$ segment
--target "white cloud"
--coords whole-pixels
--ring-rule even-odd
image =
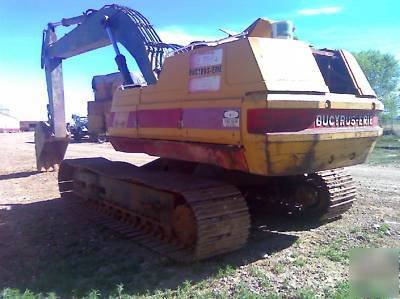
[[[337,6],[333,6],[329,7],[313,8],[306,9],[302,9],[297,11],[298,14],[301,15],[310,16],[324,14],[334,14],[339,12],[343,9],[341,7]]]
[[[172,43],[182,45],[187,45],[194,41],[210,41],[218,39],[218,37],[209,35],[201,35],[193,34],[189,33],[178,27],[174,26],[170,27],[167,27],[158,29],[157,31],[163,42],[168,43]]]

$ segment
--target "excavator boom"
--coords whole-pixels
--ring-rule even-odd
[[[179,45],[163,43],[147,19],[142,14],[132,9],[114,4],[105,6],[98,10],[90,9],[80,16],[64,19],[59,22],[49,23],[43,34],[41,65],[45,70],[49,101],[48,110],[48,124],[41,124],[38,128],[35,139],[36,147],[37,166],[39,170],[48,168],[60,163],[64,156],[68,141],[65,125],[65,112],[62,67],[62,60],[106,46],[113,45],[116,55],[115,59],[119,70],[124,78],[124,83],[128,85],[133,83],[125,58],[119,51],[118,44],[122,44],[135,60],[144,78],[148,85],[155,84],[167,51],[178,49]],[[57,40],[56,26],[70,26],[78,25],[61,38]],[[51,146],[56,143],[61,146]]]

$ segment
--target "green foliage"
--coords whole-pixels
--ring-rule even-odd
[[[300,290],[295,294],[294,298],[304,299],[312,299],[317,298],[316,294],[315,293],[312,289],[308,288],[305,288]]]
[[[340,299],[344,299],[353,298],[353,296],[351,294],[351,287],[348,281],[343,281],[341,282],[340,282],[333,288],[326,289],[324,293],[325,297],[324,295],[325,298]]]
[[[285,266],[283,264],[279,263],[278,263],[274,265],[272,270],[274,270],[272,271],[276,274],[281,274],[285,272]]]
[[[100,298],[101,294],[100,293],[98,290],[91,290],[87,296],[86,295],[85,299],[96,299]]]
[[[398,114],[398,109],[400,101],[400,97],[399,94],[395,94],[394,91],[392,94],[387,95],[387,96],[382,98],[382,100],[385,106],[385,111],[387,111],[387,113],[382,115],[381,117],[383,121],[393,120]]]
[[[24,290],[26,291],[22,292],[20,290],[8,288],[6,288],[1,291],[0,292],[0,298],[5,299],[54,299],[59,298],[53,293],[48,293],[47,295],[39,294],[35,294],[29,290]]]
[[[216,278],[220,278],[228,276],[232,276],[235,273],[236,269],[229,265],[227,265],[224,267],[219,268],[217,274],[216,273]]]
[[[368,79],[372,87],[375,91],[379,97],[383,98],[389,95],[398,90],[398,86],[400,75],[400,68],[399,63],[396,59],[394,55],[381,53],[380,51],[374,50],[370,50],[366,51],[362,51],[354,54],[357,60]]]
[[[252,277],[256,278],[260,285],[264,290],[266,290],[270,287],[270,283],[268,277],[263,269],[256,266],[252,266],[249,268],[249,272]]]
[[[337,239],[327,246],[318,250],[315,254],[316,257],[320,257],[323,256],[334,262],[337,262],[345,264],[348,263],[349,257],[349,252],[345,249],[342,247],[343,240],[339,239]]]
[[[363,51],[354,54],[357,60],[373,88],[377,94],[378,98],[384,102],[386,111],[389,112],[382,117],[392,119],[397,115],[397,110],[399,103],[400,66],[394,55],[386,53],[386,54],[376,50],[369,50]]]
[[[378,228],[377,231],[378,236],[383,237],[389,232],[390,232],[390,226],[386,223],[381,224]]]
[[[400,164],[400,138],[392,135],[386,135],[379,138],[375,147],[371,154],[369,156],[367,162],[372,165],[380,165],[384,164],[389,165],[393,165]]]
[[[263,298],[265,297],[252,291],[246,283],[242,281],[240,281],[235,287],[235,292],[233,298],[244,299],[244,298],[249,299],[254,299]]]
[[[307,264],[307,260],[306,259],[302,257],[299,257],[295,259],[294,264],[298,267],[303,267]]]

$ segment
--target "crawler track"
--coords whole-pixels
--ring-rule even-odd
[[[344,169],[334,169],[332,170],[322,171],[312,175],[310,177],[316,184],[318,188],[325,197],[324,199],[327,203],[327,207],[319,219],[321,221],[331,221],[339,217],[348,210],[349,210],[356,198],[357,191],[353,180],[350,174],[346,173]]]
[[[64,160],[60,167],[59,178],[59,188],[63,197],[78,198],[93,211],[98,211],[107,217],[94,217],[99,221],[116,230],[140,244],[165,256],[181,262],[189,262],[203,259],[220,254],[232,251],[241,247],[247,242],[249,232],[250,222],[247,204],[243,197],[236,187],[223,182],[213,181],[182,174],[143,170],[129,164],[121,162],[112,162],[101,158]],[[107,198],[107,185],[101,185],[101,181],[105,178],[114,180],[123,185],[130,184],[171,194],[184,201],[193,213],[195,221],[195,241],[188,245],[180,241],[171,229],[163,224],[162,220],[144,215],[134,210],[119,205],[110,198]],[[78,174],[90,175],[87,180],[79,180]],[[136,201],[135,197],[129,200]]]
[[[190,262],[207,258],[232,251],[241,247],[246,243],[249,235],[250,219],[247,203],[240,191],[233,185],[223,181],[204,179],[195,175],[150,169],[143,169],[127,163],[119,162],[112,162],[102,158],[64,160],[60,167],[59,178],[60,193],[63,197],[77,199],[86,206],[91,218],[97,224],[105,225],[149,249],[180,262]],[[292,182],[290,191],[303,186],[308,186],[305,197],[311,198],[313,203],[309,208],[301,208],[293,214],[306,219],[316,219],[322,222],[328,222],[336,219],[350,208],[356,196],[356,189],[352,178],[342,169],[334,169],[307,175]],[[164,201],[168,203],[172,197],[173,207],[171,211],[184,211],[178,215],[181,223],[177,231],[175,226],[170,225],[177,219],[165,212],[171,205],[161,205]],[[153,214],[146,214],[136,203],[143,203]],[[148,195],[157,192],[155,196],[156,202]],[[295,203],[291,211],[298,209],[299,205]],[[286,197],[293,198],[293,194],[289,191]],[[137,187],[133,192],[129,188],[133,186]]]

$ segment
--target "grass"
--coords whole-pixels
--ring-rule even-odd
[[[372,233],[369,233],[367,229],[364,229],[360,227],[355,227],[349,231],[351,232],[349,233],[356,235],[357,237],[361,237],[370,245],[374,245],[376,240],[376,237],[383,238],[387,236],[390,232],[390,228],[389,224],[385,223],[381,223],[377,228],[372,231]]]
[[[349,254],[348,250],[344,249],[343,246],[343,240],[341,239],[337,239],[331,243],[327,246],[320,249],[315,253],[315,257],[319,257],[323,256],[330,260],[334,262],[338,262],[340,263],[347,264],[349,260]]]
[[[303,267],[307,264],[307,260],[305,258],[301,257],[297,257],[294,261],[293,263],[298,267]]]
[[[249,272],[252,277],[256,278],[260,285],[264,290],[268,290],[270,287],[270,283],[268,277],[263,269],[259,267],[255,266],[251,266],[249,269]]]
[[[235,268],[230,265],[226,265],[226,266],[219,268],[217,272],[216,277],[217,279],[220,278],[228,276],[231,276],[236,273],[234,272],[236,271]]]
[[[22,292],[19,290],[8,288],[7,288],[0,292],[0,298],[7,299],[53,299],[58,298],[55,293],[50,293],[45,295],[41,294],[35,294],[28,290],[24,290],[26,291]]]
[[[371,165],[389,164],[400,163],[400,137],[393,135],[384,135],[379,138],[374,149],[368,158],[367,163]]]
[[[281,274],[285,272],[285,266],[283,264],[279,263],[278,263],[274,265],[272,271],[273,269],[273,272],[277,274]]]
[[[361,237],[365,242],[370,243],[371,241],[371,237],[367,230],[364,229],[360,227],[355,227],[350,230],[350,233],[356,235],[357,237]]]
[[[262,292],[258,293],[250,289],[248,285],[243,281],[240,281],[235,288],[234,293],[231,295],[224,298],[247,299],[262,299],[266,298],[273,299],[278,299],[283,297],[274,292]]]
[[[390,231],[390,226],[386,223],[384,223],[380,225],[377,230],[377,235],[380,237],[385,237],[385,235],[387,235]]]
[[[159,290],[152,293],[148,293],[140,295],[136,294],[130,294],[126,293],[122,284],[116,286],[115,292],[105,297],[99,290],[92,290],[85,295],[78,297],[70,297],[76,299],[97,299],[101,298],[116,299],[143,299],[147,298],[162,299],[178,298],[189,299],[203,298],[208,299],[243,298],[247,299],[270,298],[274,299],[283,298],[282,296],[269,290],[257,291],[252,290],[245,281],[240,281],[229,294],[226,290],[214,290],[210,284],[195,284],[189,281],[185,281],[175,290],[168,289],[163,291]],[[0,292],[0,298],[5,299],[52,299],[60,297],[53,293],[47,294],[36,294],[28,290],[23,291],[7,288]],[[346,280],[338,283],[333,287],[324,290],[324,298],[341,299],[352,298],[350,285]],[[308,299],[319,298],[322,296],[316,294],[315,290],[308,288],[303,288],[293,293],[290,298]],[[250,272],[255,276],[263,275],[262,269],[254,267]]]
[[[334,288],[330,288],[325,290],[324,292],[324,296],[325,298],[338,299],[345,299],[352,298],[351,291],[351,287],[348,281],[344,281],[337,283]]]
[[[310,299],[317,298],[315,291],[309,288],[304,288],[295,293],[294,298],[305,299]]]

